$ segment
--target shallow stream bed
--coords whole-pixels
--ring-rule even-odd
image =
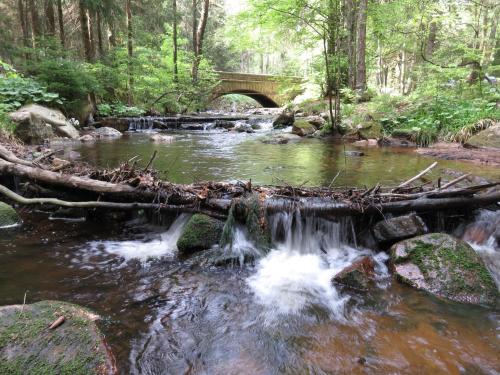
[[[175,244],[186,217],[178,217],[171,226],[152,225],[139,218],[124,225],[109,219],[102,222],[48,220],[48,214],[23,212],[24,226],[0,237],[0,305],[22,303],[25,294],[28,303],[46,299],[64,300],[92,308],[104,318],[100,324],[117,358],[119,368],[122,374],[288,374],[500,374],[500,313],[496,310],[442,301],[393,281],[384,263],[387,255],[347,245],[343,240],[343,227],[331,222],[305,226],[273,245],[274,249],[254,265],[218,267],[211,264],[211,250],[185,259],[178,259]],[[364,157],[344,157],[344,146],[324,140],[306,139],[282,145],[262,144],[256,134],[209,132],[176,133],[176,140],[170,144],[153,144],[147,134],[129,134],[118,140],[66,148],[79,152],[86,161],[110,167],[139,154],[145,164],[154,150],[159,150],[155,164],[171,181],[185,183],[202,180],[251,180],[256,183],[328,185],[339,170],[343,170],[335,185],[353,185],[394,184],[412,176],[432,162],[407,150],[363,149]],[[363,253],[373,255],[377,261],[377,287],[368,293],[346,291],[331,283],[332,276]],[[440,162],[440,167],[474,172],[487,178],[497,178],[500,170],[454,162]],[[498,264],[499,249],[485,249],[490,263]],[[327,244],[320,249],[318,238]]]

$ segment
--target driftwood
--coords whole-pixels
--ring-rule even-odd
[[[434,186],[428,182],[422,185],[412,186],[417,180],[435,167],[435,163],[396,187],[383,187],[378,184],[370,188],[358,188],[344,189],[328,187],[319,188],[283,186],[254,186],[250,183],[205,183],[185,185],[169,183],[158,178],[157,172],[150,168],[156,154],[152,156],[145,168],[137,168],[137,160],[129,160],[113,170],[104,170],[74,163],[66,167],[63,172],[50,171],[48,165],[39,165],[19,157],[5,147],[0,146],[0,176],[14,176],[37,189],[30,189],[31,194],[39,192],[36,197],[25,197],[0,184],[0,193],[21,205],[47,205],[95,209],[130,210],[144,209],[165,212],[175,212],[202,213],[219,218],[226,217],[232,202],[250,191],[257,193],[269,213],[285,210],[294,210],[321,215],[349,215],[383,213],[401,213],[413,211],[440,210],[455,208],[483,207],[500,202],[500,190],[493,190],[500,182],[451,189],[469,176],[461,176],[440,187]],[[49,190],[51,198],[38,196]],[[36,161],[49,159],[51,155],[47,154],[44,158]],[[59,199],[69,195],[72,200]]]

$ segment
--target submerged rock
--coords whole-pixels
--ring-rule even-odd
[[[94,132],[96,134],[100,137],[104,137],[117,138],[122,136],[122,133],[119,131],[113,128],[109,127],[99,127],[101,128],[97,128]]]
[[[105,343],[104,338],[94,322],[98,317],[88,310],[79,306],[59,301],[43,301],[28,305],[16,305],[0,307],[0,374],[117,374],[114,357]],[[61,324],[53,328],[55,321]]]
[[[480,257],[468,244],[463,241],[442,233],[432,233],[401,241],[391,247],[390,252],[395,274],[399,280],[418,289],[424,290],[437,296],[458,302],[476,304],[497,305],[499,296],[498,290],[493,278]]]
[[[374,271],[375,263],[371,257],[365,256],[345,268],[336,275],[334,277],[334,281],[340,284],[350,287],[354,289],[362,290],[366,290],[374,279],[375,275],[375,269]]]
[[[266,137],[261,140],[262,143],[269,144],[285,144],[289,142],[290,141],[296,141],[301,139],[301,137],[295,134],[285,133],[281,134],[277,134],[273,135],[270,137]]]
[[[372,229],[375,239],[382,244],[391,244],[404,239],[422,235],[428,232],[426,225],[420,217],[415,214],[408,214],[410,215],[400,216],[380,221]]]
[[[345,155],[347,156],[354,157],[360,157],[366,155],[363,152],[359,151],[347,150],[349,151],[345,151]]]
[[[14,208],[13,208],[9,205],[5,203],[0,201],[0,229],[3,227],[8,227],[13,226],[20,223],[21,221],[17,213]]]
[[[15,132],[16,136],[27,143],[39,143],[45,139],[51,138],[55,135],[76,139],[79,137],[79,132],[66,118],[61,111],[35,104],[31,104],[22,107],[16,111],[9,114],[10,119],[17,124]]]
[[[464,147],[477,148],[483,148],[500,149],[500,122],[496,122],[495,124],[473,136],[465,143]]]
[[[301,137],[311,135],[317,130],[315,126],[311,125],[307,120],[303,119],[299,119],[295,121],[292,129],[292,133],[301,136]]]
[[[176,137],[172,136],[159,134],[155,134],[150,137],[150,140],[156,143],[172,143]]]
[[[213,218],[202,214],[194,214],[184,227],[181,235],[177,243],[177,247],[180,253],[186,254],[208,249],[219,242],[224,225],[222,221]]]
[[[86,134],[82,136],[78,139],[82,142],[93,142],[97,139],[95,137],[90,134]]]

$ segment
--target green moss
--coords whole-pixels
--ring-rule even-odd
[[[3,202],[0,202],[0,228],[6,226],[11,226],[16,224],[20,222],[20,219],[16,211],[9,205]]]
[[[207,249],[218,243],[222,233],[223,223],[220,221],[202,214],[194,214],[185,226],[177,244],[179,251],[184,252],[190,252]]]

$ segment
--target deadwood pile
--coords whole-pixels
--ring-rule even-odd
[[[500,200],[499,181],[479,185],[463,186],[469,175],[464,175],[443,184],[442,180],[422,182],[423,177],[438,164],[433,164],[415,176],[397,186],[385,187],[379,185],[362,188],[347,188],[333,187],[335,180],[327,187],[317,188],[284,184],[280,186],[252,186],[251,181],[232,183],[210,182],[183,185],[161,180],[153,166],[156,153],[152,155],[146,166],[140,167],[136,156],[112,170],[96,168],[81,162],[71,162],[58,158],[60,151],[48,151],[34,159],[24,146],[11,142],[1,142],[0,147],[0,194],[22,205],[47,205],[97,209],[130,210],[145,209],[169,212],[203,213],[218,218],[226,217],[232,202],[250,192],[259,194],[263,207],[270,213],[285,210],[298,210],[319,215],[353,215],[453,209],[464,209],[497,205]],[[6,185],[14,186],[13,181],[17,189],[9,189]]]

